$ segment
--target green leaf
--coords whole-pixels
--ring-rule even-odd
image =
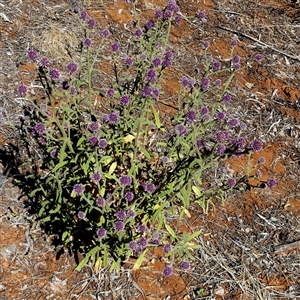
[[[59,163],[58,163],[52,171],[54,173],[67,164],[68,164],[68,161],[64,161]]]
[[[86,138],[87,137],[83,136],[78,140],[77,145],[78,148]]]
[[[47,200],[42,202],[42,206],[40,210],[39,211],[38,215],[41,216],[45,210],[48,203],[51,203],[49,202],[51,201]]]
[[[153,112],[155,121],[155,124],[157,128],[163,131],[165,131],[164,127],[160,121],[158,112],[157,111],[154,106],[155,105],[151,105],[151,108]]]
[[[139,148],[143,153],[148,160],[152,159],[151,158],[150,154],[149,153],[145,148],[140,145],[139,144]]]
[[[108,264],[108,254],[107,249],[108,248],[104,247],[104,251],[103,264],[104,268],[107,268]]]
[[[198,196],[196,197],[201,197],[202,196],[202,192],[201,191],[197,186],[193,186],[192,188],[193,192]]]
[[[87,264],[91,257],[94,257],[97,251],[99,251],[100,247],[98,246],[95,247],[89,251],[82,261],[80,262],[76,268],[77,271],[79,271]]]
[[[60,210],[61,206],[59,203],[56,208],[49,211],[50,214],[52,214],[56,213]]]
[[[69,238],[70,233],[67,231],[65,231],[62,235],[62,241],[65,241],[68,236]]]
[[[135,263],[133,267],[133,270],[135,270],[139,269],[143,262],[144,257],[146,253],[148,250],[149,249],[145,249],[141,255],[139,257]]]
[[[38,191],[43,191],[45,195],[45,193],[43,187],[39,187],[41,188],[38,188],[32,191],[29,195],[29,197],[33,197]]]
[[[110,156],[103,156],[100,161],[102,163],[103,163],[104,166],[109,164],[112,160],[113,158]]]
[[[86,257],[82,260],[81,261],[76,268],[77,271],[80,271],[88,262],[90,258],[89,256],[84,256]]]
[[[177,239],[176,235],[172,228],[167,224],[165,223],[164,225],[166,229],[173,238]]]
[[[117,162],[113,162],[115,163],[112,163],[109,169],[109,173],[108,171],[109,175],[113,175],[112,174],[116,168],[117,166]]]

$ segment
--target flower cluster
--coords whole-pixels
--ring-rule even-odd
[[[179,24],[183,16],[176,0],[169,0],[164,10],[156,10],[152,19],[131,25],[132,35],[127,44],[114,40],[110,30],[95,31],[99,24],[84,10],[76,9],[80,22],[85,30],[85,36],[80,41],[80,58],[70,61],[60,69],[54,66],[47,57],[41,57],[36,50],[28,50],[27,59],[35,65],[45,81],[47,101],[42,105],[35,99],[29,99],[34,93],[34,86],[21,83],[17,88],[18,94],[26,103],[20,126],[27,148],[37,147],[39,160],[35,161],[36,157],[30,157],[29,164],[33,162],[47,170],[47,175],[35,173],[35,188],[30,195],[40,200],[39,216],[47,223],[56,222],[63,227],[60,238],[70,249],[78,246],[87,257],[78,265],[79,270],[90,260],[108,267],[108,262],[112,261],[114,267],[120,267],[120,258],[144,255],[150,247],[160,247],[171,263],[164,267],[161,275],[168,278],[175,272],[174,260],[179,259],[182,273],[192,269],[190,259],[194,250],[200,247],[192,241],[199,232],[191,237],[175,233],[168,223],[168,217],[178,211],[183,215],[191,203],[199,204],[206,210],[211,198],[225,198],[227,193],[240,187],[241,182],[246,183],[246,179],[220,177],[221,182],[213,190],[201,182],[220,160],[260,152],[263,148],[263,143],[258,137],[247,141],[243,132],[247,127],[241,118],[231,114],[227,107],[234,100],[229,88],[231,78],[245,64],[240,56],[234,54],[228,63],[209,57],[210,45],[208,41],[203,42],[205,64],[201,74],[181,76],[176,111],[170,120],[165,120],[158,108],[165,95],[165,69],[171,66],[176,58],[168,43],[171,26]],[[110,83],[94,80],[101,66],[102,50],[108,52],[112,59],[114,77]],[[203,27],[209,18],[204,11],[198,11],[195,17]],[[263,183],[268,187],[273,188],[278,184],[273,177]],[[262,61],[262,55],[257,54],[255,58],[256,64]],[[218,73],[222,79],[228,75],[230,80],[223,82],[217,78]],[[260,166],[266,162],[262,156],[257,162]],[[232,52],[238,41],[231,41]],[[163,229],[153,228],[158,222]],[[96,105],[99,97],[103,100],[100,105]],[[53,96],[60,100],[58,105]],[[142,261],[137,258],[137,265]]]

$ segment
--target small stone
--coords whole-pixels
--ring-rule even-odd
[[[220,296],[224,296],[225,292],[225,289],[221,286],[217,287],[216,288],[214,291],[214,294]]]

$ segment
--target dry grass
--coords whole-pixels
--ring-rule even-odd
[[[198,209],[194,208],[204,233],[208,233],[209,237],[199,237],[202,248],[190,275],[192,279],[186,299],[245,299],[249,300],[300,299],[300,264],[299,249],[280,255],[274,255],[275,246],[300,241],[299,210],[290,210],[293,200],[300,202],[299,176],[300,146],[299,142],[300,126],[299,106],[300,92],[299,44],[300,28],[299,22],[300,10],[299,3],[292,1],[191,1],[183,0],[179,2],[183,13],[191,15],[199,8],[206,10],[209,17],[208,25],[200,27],[190,20],[191,30],[188,34],[180,33],[171,39],[175,57],[173,73],[184,74],[192,71],[200,58],[199,47],[204,40],[211,41],[214,54],[227,58],[224,44],[234,38],[239,39],[239,53],[252,57],[259,52],[266,58],[261,66],[243,73],[231,91],[237,95],[234,109],[227,112],[248,122],[249,133],[257,135],[270,145],[276,142],[280,145],[278,158],[284,164],[285,172],[280,184],[280,191],[265,193],[262,199],[258,193],[252,195],[251,216],[222,208],[217,202],[215,213],[211,210],[208,216]],[[53,236],[47,236],[34,217],[28,213],[19,197],[21,192],[10,182],[12,174],[18,175],[17,171],[12,172],[9,162],[24,154],[19,144],[18,133],[11,129],[9,124],[18,121],[22,104],[15,91],[20,81],[33,81],[33,75],[24,65],[24,51],[32,47],[43,50],[45,55],[50,56],[54,61],[64,63],[76,55],[77,42],[73,35],[82,31],[70,12],[74,6],[73,1],[27,1],[2,1],[0,5],[1,49],[0,57],[2,66],[0,92],[1,100],[0,155],[2,175],[0,179],[1,205],[0,209],[1,229],[0,299],[11,299],[141,299],[146,292],[125,268],[119,273],[112,274],[102,268],[97,274],[91,266],[87,266],[79,273],[74,271],[76,265],[73,257],[66,252],[56,261],[57,250],[52,244]],[[90,6],[90,12],[96,11],[108,16],[103,0],[100,6],[94,1],[83,1]],[[240,192],[228,200],[228,206],[239,208],[245,200]],[[117,37],[125,39],[121,34],[123,25],[111,20],[107,20]],[[156,3],[147,1],[144,7],[152,9],[156,8]],[[106,5],[124,2],[120,1],[106,1]],[[168,103],[177,100],[171,94]],[[76,6],[85,4],[76,0]],[[204,290],[202,295],[196,292]],[[213,218],[217,212],[218,219]]]

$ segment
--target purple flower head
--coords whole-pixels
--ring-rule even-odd
[[[172,251],[172,245],[170,244],[165,244],[163,247],[164,254],[165,252],[166,254]]]
[[[209,89],[210,83],[210,79],[208,77],[204,77],[203,79],[202,77],[201,84],[203,91],[207,91]]]
[[[38,60],[38,53],[34,50],[28,50],[27,55],[28,58],[30,62],[37,62]]]
[[[77,91],[75,87],[73,85],[70,89],[70,94],[72,94],[72,95],[77,93]]]
[[[135,251],[138,249],[138,245],[136,241],[133,241],[129,242],[128,246],[130,250]]]
[[[42,146],[45,146],[46,144],[46,138],[44,137],[40,137],[39,136],[38,141]]]
[[[266,160],[266,158],[265,157],[261,157],[258,159],[258,163],[261,164],[265,164]]]
[[[263,55],[261,54],[256,54],[255,57],[255,61],[259,63],[263,60]]]
[[[221,131],[217,131],[215,135],[215,140],[219,143],[226,143],[224,142],[228,141],[229,137],[230,137],[230,133],[227,131],[223,130]]]
[[[53,149],[50,153],[50,157],[54,159],[55,158],[57,157],[57,151],[58,153],[57,149]]]
[[[214,61],[212,65],[213,72],[214,71],[216,71],[221,69],[221,63],[218,61]]]
[[[144,224],[140,224],[137,229],[140,233],[145,233],[147,228],[146,227]]]
[[[197,148],[200,150],[204,148],[204,145],[202,140],[201,139],[197,139],[196,142]]]
[[[154,28],[155,26],[155,24],[153,20],[148,20],[145,25],[146,29],[150,30]]]
[[[219,156],[223,156],[226,150],[226,146],[224,145],[219,145],[216,149],[215,153]]]
[[[127,57],[124,62],[127,67],[132,66],[134,64],[134,60],[130,57]]]
[[[167,52],[166,50],[163,61],[162,66],[165,68],[171,65],[172,64],[173,54],[171,50],[168,50]]]
[[[201,108],[200,111],[200,112],[202,116],[206,114],[209,114],[209,110],[208,107],[205,106]]]
[[[108,29],[104,29],[102,32],[102,36],[105,38],[108,38],[111,34],[109,30]]]
[[[197,114],[195,110],[193,110],[189,111],[186,115],[186,120],[188,123],[192,123],[196,121],[197,119]]]
[[[146,61],[147,59],[147,55],[143,53],[140,55],[140,60],[142,61]]]
[[[100,139],[99,138],[98,144],[99,148],[104,149],[108,146],[108,143],[106,139],[104,138]]]
[[[112,88],[109,88],[106,93],[106,96],[110,98],[112,98],[114,96],[115,92],[116,91]]]
[[[258,178],[262,178],[262,172],[259,170],[256,171],[256,175]]]
[[[134,33],[134,35],[138,38],[139,38],[143,35],[143,31],[139,28],[137,28]]]
[[[82,185],[83,184],[75,184],[73,187],[73,191],[74,191],[76,195],[78,195],[82,194],[84,189]]]
[[[149,69],[146,73],[146,77],[149,82],[151,83],[155,83],[155,82],[157,78],[156,71],[153,69]]]
[[[67,68],[66,68],[68,73],[71,74],[73,74],[77,72],[78,68],[78,64],[74,62],[70,62],[67,66]]]
[[[182,86],[188,89],[191,89],[192,88],[192,84],[190,80],[186,77],[185,76],[181,78],[181,82]]]
[[[101,239],[105,237],[107,232],[106,231],[104,228],[101,228],[97,230],[97,234],[98,238],[99,238]]]
[[[210,114],[206,114],[202,115],[202,118],[203,122],[207,122],[210,121],[211,117]]]
[[[241,64],[239,63],[235,64],[233,64],[233,68],[236,70],[237,70],[241,68]]]
[[[235,64],[239,64],[241,60],[240,56],[238,55],[234,55],[232,59],[232,63]]]
[[[94,183],[98,183],[101,179],[102,177],[100,173],[99,172],[95,172],[94,174],[93,172],[92,179]]]
[[[156,99],[159,97],[160,93],[159,89],[155,87],[155,88],[152,89],[152,96],[155,100]]]
[[[138,246],[142,247],[140,248],[142,249],[146,248],[148,244],[148,242],[147,238],[143,237],[142,236],[138,242]]]
[[[178,5],[177,5],[175,0],[169,0],[167,6],[167,8],[171,11],[175,13],[178,13],[179,11],[180,10]]]
[[[222,120],[224,120],[226,117],[226,113],[224,112],[217,112],[216,115],[217,119]]]
[[[112,52],[118,52],[120,48],[120,47],[118,43],[113,43],[111,47]]]
[[[205,12],[200,10],[201,11],[198,11],[197,15],[198,19],[200,19],[203,23],[207,22],[206,15],[206,13]]]
[[[92,147],[93,146],[94,146],[98,144],[99,140],[100,139],[96,136],[91,136],[89,137],[89,141]]]
[[[120,97],[120,104],[123,106],[127,106],[129,105],[131,100],[129,95],[124,95]]]
[[[175,128],[175,133],[178,135],[185,135],[185,137],[188,133],[188,131],[187,128],[182,124],[178,124]]]
[[[240,129],[242,130],[246,130],[247,128],[247,124],[243,122],[240,122]]]
[[[239,123],[239,119],[235,118],[233,118],[229,120],[228,123],[231,128],[234,128],[238,126],[240,122]]]
[[[48,68],[50,64],[50,62],[48,58],[46,57],[42,57],[39,61],[39,66],[43,68]]]
[[[85,215],[83,211],[79,211],[78,214],[78,218],[80,219],[84,219]]]
[[[162,62],[161,58],[157,57],[155,57],[152,61],[152,66],[156,68],[159,67],[162,63]]]
[[[252,143],[251,142],[251,147],[254,152],[259,152],[263,149],[263,145],[262,141],[261,141],[258,139],[254,139]]]
[[[182,16],[178,14],[176,14],[174,18],[174,22],[177,26],[182,20]]]
[[[247,142],[245,138],[243,137],[239,137],[235,139],[235,143],[234,143],[238,148],[240,150],[244,149],[246,145]]]
[[[118,221],[114,223],[114,229],[118,232],[120,232],[124,230],[125,226],[125,225],[122,221]]]
[[[23,97],[27,94],[28,90],[27,86],[23,84],[20,84],[17,89],[19,95]]]
[[[86,38],[85,40],[84,38],[83,45],[84,47],[88,48],[92,46],[92,40],[90,38]]]
[[[230,178],[229,180],[228,178],[227,185],[229,188],[233,188],[236,184],[236,179],[234,178]]]
[[[171,50],[167,50],[165,53],[164,58],[167,59],[173,59],[173,52]]]
[[[163,15],[163,12],[160,10],[156,10],[154,13],[154,15],[155,19],[159,20],[162,19]]]
[[[111,112],[108,116],[108,123],[110,124],[114,124],[112,125],[116,124],[119,119],[119,115],[115,112]]]
[[[126,217],[126,212],[122,210],[121,210],[117,212],[116,215],[117,219],[123,221]]]
[[[164,20],[170,20],[172,18],[173,12],[172,11],[167,9],[167,10],[164,11],[163,16]]]
[[[59,80],[61,75],[59,70],[56,68],[52,68],[54,69],[51,69],[49,73],[51,78],[51,80],[55,81]]]
[[[79,14],[81,19],[85,20],[89,18],[88,13],[85,11],[80,11],[80,13]]]
[[[156,232],[152,235],[152,243],[158,245],[160,244],[159,234],[160,233]]]
[[[90,18],[87,23],[87,25],[89,29],[93,29],[95,27],[96,23],[95,19],[91,18]]]
[[[230,43],[231,47],[233,47],[237,46],[238,42],[237,40],[232,40]]]
[[[152,96],[152,91],[151,87],[150,87],[146,85],[146,87],[145,85],[142,89],[142,96],[146,98]]]
[[[212,83],[216,86],[220,86],[222,83],[221,79],[217,79]]]
[[[101,197],[97,198],[95,202],[98,207],[104,207],[105,205],[105,199]]]
[[[186,271],[190,270],[191,266],[190,262],[186,261],[183,261],[182,260],[181,265],[182,270]]]
[[[148,183],[145,189],[145,191],[149,194],[153,194],[155,192],[156,188],[154,184],[152,183],[149,184]]]
[[[173,270],[171,266],[165,266],[163,270],[162,275],[165,277],[171,277],[173,274]]]
[[[128,215],[126,216],[130,219],[132,219],[136,216],[136,212],[133,210],[128,210],[126,214]]]
[[[124,196],[125,200],[129,202],[133,200],[134,198],[134,194],[131,192],[126,192]]]
[[[130,186],[132,183],[132,179],[131,177],[126,175],[122,175],[119,180],[119,183],[123,186]]]
[[[271,188],[273,188],[277,185],[277,181],[273,178],[269,178],[267,181],[267,185]]]
[[[225,93],[222,98],[224,102],[228,103],[231,102],[232,98],[232,96],[230,94],[226,93]]]
[[[39,134],[41,135],[45,133],[46,131],[46,126],[42,123],[37,123],[35,126],[35,131]]]
[[[209,48],[210,44],[208,41],[206,41],[203,43],[203,47],[205,50]]]
[[[88,128],[91,132],[95,132],[99,130],[100,126],[98,122],[94,122],[94,121],[90,123],[88,127]]]

